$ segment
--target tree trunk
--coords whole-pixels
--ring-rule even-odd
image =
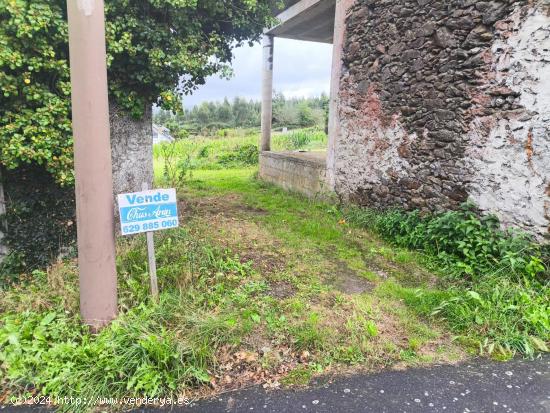
[[[122,193],[140,191],[144,181],[152,187],[153,180],[152,127],[152,106],[147,106],[144,116],[140,119],[133,118],[114,103],[110,101],[110,120],[113,178],[113,189],[115,195]]]

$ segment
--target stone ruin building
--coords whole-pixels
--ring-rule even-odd
[[[342,200],[376,208],[398,207],[433,211],[456,208],[469,199],[483,211],[496,214],[504,225],[521,228],[541,238],[550,233],[550,0],[492,1],[453,0],[295,0],[278,15],[278,24],[264,33],[262,134],[260,176],[265,180],[311,195],[334,191]],[[270,151],[273,47],[275,37],[332,43],[333,49],[329,119],[329,143],[326,153],[278,153]]]

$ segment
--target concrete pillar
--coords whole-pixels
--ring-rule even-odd
[[[271,35],[263,35],[263,57],[262,80],[262,102],[261,125],[261,138],[260,151],[270,151],[271,147],[272,111],[273,85],[273,64],[274,42],[274,37]]]
[[[114,207],[110,139],[104,16],[104,0],[67,0],[68,14],[70,65],[72,104],[72,121],[74,140],[74,156],[79,276],[80,288],[80,309],[83,321],[96,330],[111,321],[117,315],[117,280],[115,262]]]
[[[346,25],[345,21],[348,10],[354,5],[354,0],[336,0],[334,28],[331,78],[329,108],[328,136],[327,159],[327,178],[331,189],[334,189],[335,183],[335,149],[340,136],[339,107],[339,98],[340,80],[342,73],[342,62]]]

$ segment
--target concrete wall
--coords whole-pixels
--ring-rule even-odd
[[[326,175],[326,163],[325,159],[326,155],[324,152],[310,152],[306,153],[286,152],[261,152],[260,155],[259,177],[264,181],[272,183],[285,189],[298,192],[310,197],[322,196],[329,193],[329,187]]]
[[[409,209],[434,210],[454,208],[470,198],[484,210],[497,213],[505,224],[517,226],[540,235],[548,233],[550,200],[550,8],[547,0],[527,1],[491,1],[449,0],[444,2],[425,0],[357,0],[346,21],[346,34],[339,99],[340,135],[334,145],[335,190],[345,199],[374,207],[402,206]]]

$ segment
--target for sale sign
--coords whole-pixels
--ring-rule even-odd
[[[133,193],[121,194],[118,195],[118,201],[122,235],[128,235],[165,229],[173,228],[179,225],[177,208],[176,191],[172,187],[171,189],[156,189]]]

